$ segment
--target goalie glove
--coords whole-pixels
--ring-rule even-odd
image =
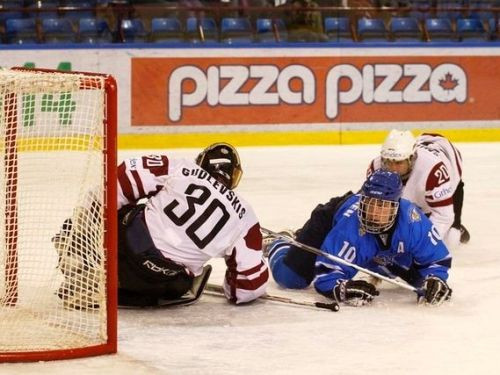
[[[338,302],[343,302],[349,305],[356,306],[362,306],[371,302],[375,296],[379,295],[378,291],[374,285],[364,280],[339,280],[335,286],[333,290],[334,299]]]
[[[424,303],[430,305],[439,305],[445,301],[451,299],[452,290],[447,284],[444,280],[434,276],[428,276],[424,281],[422,288],[422,294],[418,298],[418,303]]]

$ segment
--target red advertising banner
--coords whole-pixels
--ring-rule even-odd
[[[436,121],[495,120],[500,119],[500,75],[494,73],[500,64],[500,56],[354,56],[314,57],[297,57],[132,58],[132,101],[131,126],[165,125],[296,124],[302,123]]]

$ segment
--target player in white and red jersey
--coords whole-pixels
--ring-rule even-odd
[[[226,298],[237,304],[252,301],[265,293],[269,272],[262,253],[262,238],[258,221],[252,207],[233,190],[238,184],[242,174],[240,159],[234,147],[225,143],[217,143],[208,147],[198,155],[196,161],[170,158],[166,155],[152,155],[126,159],[118,166],[118,301],[120,306],[160,306],[191,303],[198,299],[210,275],[211,266],[206,264],[212,257],[224,257],[227,267],[223,285]],[[99,307],[97,271],[102,267],[102,259],[96,251],[96,239],[87,230],[85,223],[101,221],[102,207],[93,196],[97,191],[89,193],[84,205],[76,207],[72,216],[64,221],[60,231],[52,239],[59,257],[58,266],[65,278],[57,293],[67,308],[74,309],[93,309]]]
[[[210,146],[198,155],[196,162],[184,159],[172,159],[165,155],[153,155],[127,159],[118,166],[119,247],[119,292],[120,304],[154,305],[157,299],[174,299],[183,295],[191,286],[193,279],[202,274],[204,265],[213,257],[224,257],[227,267],[223,285],[226,297],[236,304],[252,301],[265,293],[268,277],[268,269],[261,250],[262,240],[259,223],[251,206],[232,190],[238,185],[242,172],[239,156],[235,148],[227,143],[217,143]],[[147,199],[144,205],[137,204],[143,198]]]
[[[460,152],[449,140],[438,134],[423,134],[415,139],[410,131],[392,130],[384,142],[381,149],[381,155],[373,160],[368,168],[367,175],[380,168],[399,173],[405,186],[402,197],[415,203],[427,214],[449,248],[453,249],[461,242],[465,243],[469,241],[470,235],[461,222],[461,217],[463,201],[462,160]]]

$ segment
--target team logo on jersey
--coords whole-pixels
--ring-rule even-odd
[[[413,222],[418,222],[421,220],[421,216],[419,212],[417,211],[416,207],[411,207],[410,210],[409,217],[410,215],[410,220]]]

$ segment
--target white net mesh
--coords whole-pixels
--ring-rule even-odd
[[[101,344],[106,341],[106,309],[104,225],[104,211],[105,151],[103,123],[105,112],[104,78],[98,76],[0,70],[0,323],[0,352],[27,352],[85,347]]]

